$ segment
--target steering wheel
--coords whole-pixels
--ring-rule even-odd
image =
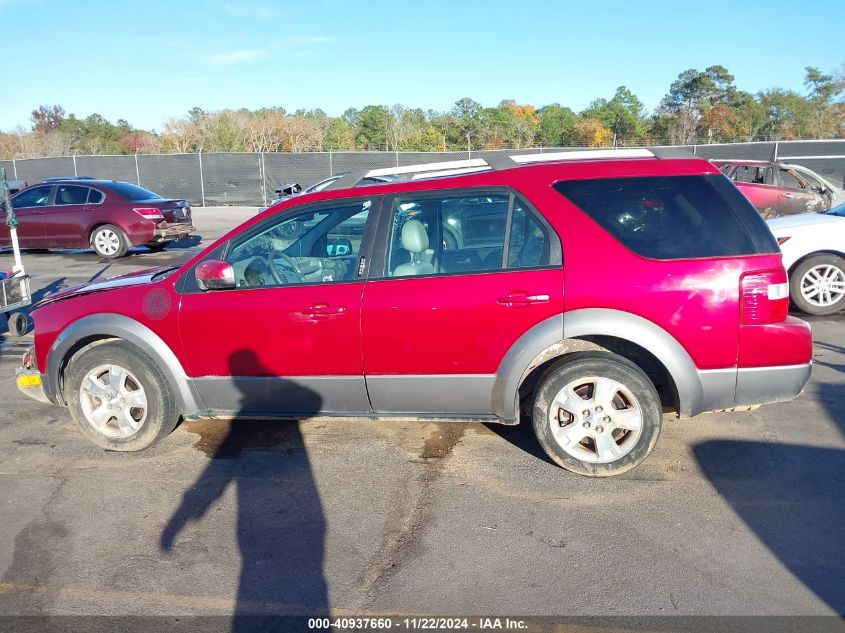
[[[274,279],[278,284],[283,285],[287,282],[280,277],[277,269],[277,265],[281,268],[286,268],[292,271],[297,277],[299,281],[302,281],[302,275],[298,266],[294,260],[281,251],[274,250],[270,250],[267,255],[270,272]]]

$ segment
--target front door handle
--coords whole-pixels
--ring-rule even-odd
[[[795,194],[786,192],[788,193],[783,193],[779,195],[784,198],[788,198],[790,199],[795,197]]]
[[[520,307],[540,303],[548,303],[551,297],[547,294],[530,295],[526,292],[522,291],[514,291],[503,297],[500,297],[497,301],[498,304],[508,307]]]
[[[316,318],[333,316],[342,314],[346,312],[347,308],[342,306],[331,306],[327,304],[315,304],[302,310],[302,314]]]

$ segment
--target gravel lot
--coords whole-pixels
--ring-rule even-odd
[[[241,613],[359,614],[644,615],[719,614],[825,615],[845,612],[845,316],[812,319],[816,345],[813,381],[798,400],[745,413],[708,414],[686,421],[668,419],[656,450],[644,464],[626,475],[606,480],[586,479],[557,468],[542,455],[527,424],[514,428],[479,425],[357,422],[310,420],[297,423],[204,421],[185,423],[156,447],[140,454],[108,453],[91,446],[78,432],[64,409],[32,402],[17,392],[13,381],[20,343],[4,337],[0,346],[0,614],[122,614],[205,615]],[[56,288],[185,259],[202,247],[190,243],[155,255],[139,248],[125,259],[108,263],[81,251],[24,253],[34,289]],[[205,244],[256,211],[251,208],[196,208],[194,217]]]

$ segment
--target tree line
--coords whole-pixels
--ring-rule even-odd
[[[30,129],[20,128],[0,135],[0,158],[22,158],[79,154],[108,154],[208,152],[411,151],[442,151],[540,147],[650,145],[812,138],[845,138],[845,63],[840,74],[826,74],[813,67],[805,68],[804,93],[774,87],[754,94],[738,89],[732,76],[724,66],[714,65],[703,70],[689,69],[679,74],[656,109],[650,114],[636,95],[625,86],[619,86],[610,98],[598,98],[580,113],[557,103],[538,108],[509,99],[489,108],[466,96],[446,112],[401,106],[368,105],[360,109],[350,108],[336,118],[319,109],[288,112],[282,107],[207,112],[196,106],[184,117],[169,120],[160,132],[140,130],[120,118],[115,124],[96,113],[81,119],[65,112],[61,105],[41,106],[32,111]]]

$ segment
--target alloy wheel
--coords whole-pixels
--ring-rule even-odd
[[[117,365],[110,364],[97,366],[86,374],[80,387],[80,402],[83,414],[90,424],[106,437],[119,438],[129,437],[137,432],[145,422],[148,408],[147,394],[141,384],[133,374],[124,368]]]
[[[586,377],[571,382],[558,392],[551,404],[548,417],[553,437],[563,450],[572,457],[590,463],[608,463],[619,459],[631,451],[637,443],[643,427],[643,415],[641,407],[633,394],[625,385],[606,377]]]
[[[845,271],[836,266],[828,264],[821,264],[808,269],[801,279],[800,288],[803,298],[812,305],[823,308],[833,305],[842,300],[845,295]]]

